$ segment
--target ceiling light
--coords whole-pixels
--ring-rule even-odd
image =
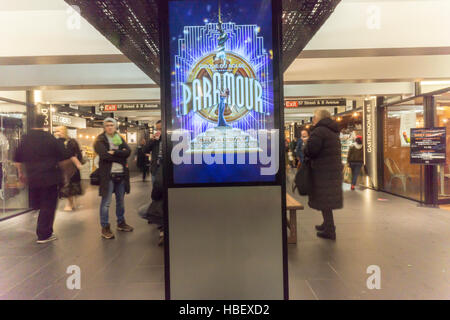
[[[420,84],[423,85],[450,85],[450,80],[446,80],[442,81],[421,81]]]

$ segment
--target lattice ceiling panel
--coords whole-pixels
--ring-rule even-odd
[[[78,6],[82,16],[114,44],[117,48],[140,68],[154,81],[159,84],[160,80],[159,61],[159,40],[157,0],[65,0],[69,5]],[[303,49],[309,41],[334,10],[340,0],[283,0],[282,33],[282,67],[284,72]]]

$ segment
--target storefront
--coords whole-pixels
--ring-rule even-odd
[[[22,136],[27,130],[27,108],[25,104],[18,101],[6,101],[0,98],[0,220],[2,220],[27,211],[29,210],[28,189],[24,183],[19,180],[18,173],[13,160],[14,155]]]
[[[417,96],[394,103],[381,106],[377,113],[380,118],[378,139],[379,151],[378,172],[379,186],[380,190],[420,202],[429,205],[435,205],[445,203],[450,203],[450,158],[449,146],[450,88],[436,92]],[[446,127],[446,158],[443,163],[435,164],[422,164],[412,163],[410,158],[411,146],[411,128],[435,128],[438,127]]]

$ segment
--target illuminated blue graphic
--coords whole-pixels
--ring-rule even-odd
[[[260,152],[258,137],[258,131],[269,131],[274,129],[274,110],[271,0],[230,0],[220,6],[217,0],[205,1],[169,1],[169,27],[170,33],[172,118],[171,131],[187,133],[190,137],[190,147],[187,154],[196,154],[208,151],[214,154],[221,153],[228,154]],[[212,165],[200,164],[174,164],[174,183],[206,183],[274,181],[275,176],[261,176],[260,172],[261,164]]]

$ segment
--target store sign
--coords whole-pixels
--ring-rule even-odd
[[[298,101],[285,101],[285,108],[298,108],[299,104]]]
[[[370,180],[368,186],[376,188],[378,186],[377,171],[377,146],[376,142],[377,136],[377,122],[376,103],[376,99],[364,100],[363,115],[363,139],[364,157],[364,161]]]
[[[159,108],[159,104],[107,104],[105,105],[100,105],[99,109],[100,111],[105,113],[121,111],[139,111],[150,110],[154,110]]]
[[[261,174],[264,168],[270,167],[274,164],[262,161],[260,153],[272,148],[271,142],[267,143],[267,136],[271,137],[277,135],[279,130],[275,126],[275,106],[274,95],[272,13],[270,0],[238,0],[229,2],[213,0],[197,1],[169,1],[169,36],[171,91],[172,102],[171,115],[171,140],[178,142],[181,138],[186,147],[180,153],[184,160],[173,159],[173,180],[175,184],[247,182],[274,182],[277,170],[268,174]],[[278,152],[273,148],[274,161],[278,162]],[[272,138],[276,144],[278,148],[278,138]],[[261,140],[262,134],[266,137],[263,144]],[[174,149],[181,148],[181,142]]]
[[[430,164],[428,165],[446,163],[446,127],[437,127],[435,128],[412,128],[410,131],[410,162],[413,164]]]
[[[52,125],[51,109],[50,105],[46,105],[40,104],[38,106],[38,111],[39,113],[44,115],[45,116],[44,129],[47,131],[51,131]]]
[[[53,126],[63,126],[84,129],[86,128],[86,119],[83,118],[70,116],[57,113],[52,115],[52,122]]]

